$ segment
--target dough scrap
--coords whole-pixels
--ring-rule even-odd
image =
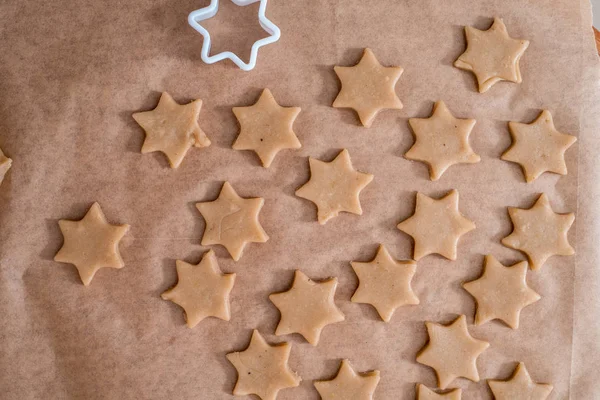
[[[497,82],[504,80],[520,84],[522,80],[519,64],[520,59],[529,45],[529,41],[520,39],[514,39],[509,36],[503,20],[495,17],[492,26],[485,32],[469,26],[465,26],[465,33],[467,41],[467,48],[453,64],[457,68],[473,72],[477,78],[480,93],[484,93]]]
[[[503,245],[521,251],[527,255],[532,270],[538,270],[552,255],[561,255],[566,256],[573,255],[575,251],[568,241],[568,232],[575,218],[574,213],[558,214],[553,211],[546,195],[542,193],[532,207],[528,209],[521,209],[513,207],[508,207],[508,212],[513,224],[513,232],[501,241]]]
[[[429,337],[429,341],[417,356],[416,361],[434,369],[438,379],[438,386],[442,389],[446,389],[453,380],[459,377],[467,378],[475,382],[479,382],[479,375],[477,370],[476,361],[479,355],[489,347],[489,343],[472,337],[468,331],[465,315],[461,315],[450,324],[446,326],[430,322],[425,322]]]
[[[480,158],[472,149],[469,143],[469,136],[476,122],[474,119],[460,119],[453,116],[443,101],[438,101],[434,106],[432,115],[428,118],[410,118],[409,123],[415,135],[415,142],[405,155],[406,159],[421,161],[429,165],[430,179],[434,181],[439,179],[450,166],[461,163],[478,163]]]
[[[269,298],[281,313],[281,318],[275,332],[277,336],[295,333],[299,333],[313,346],[317,345],[323,328],[327,325],[345,320],[344,315],[335,304],[334,299],[335,291],[338,283],[337,278],[332,278],[319,282],[313,281],[300,271],[296,270],[292,286],[288,291],[271,294]]]
[[[95,202],[90,208],[82,220],[77,221],[67,220],[59,220],[58,223],[64,238],[64,243],[53,259],[54,261],[73,264],[77,269],[84,285],[89,286],[96,272],[101,268],[114,268],[119,269],[125,266],[119,252],[119,242],[129,229],[130,225],[111,225],[106,219],[99,204]]]
[[[211,145],[210,141],[198,125],[198,119],[202,104],[202,100],[195,100],[188,104],[184,105],[177,104],[167,92],[163,92],[156,108],[150,111],[134,113],[133,117],[146,133],[146,137],[141,150],[142,154],[158,151],[163,152],[168,158],[171,168],[178,168],[189,149],[193,146],[202,148]]]
[[[12,159],[5,156],[5,155],[0,148],[0,184],[1,184],[6,174],[10,168],[12,164]]]
[[[372,400],[375,391],[380,379],[380,372],[376,370],[363,373],[356,373],[353,369],[348,360],[342,360],[340,368],[335,378],[327,381],[315,381],[314,385],[320,395],[322,400],[336,400],[340,399],[355,400]]]
[[[297,149],[302,146],[292,128],[294,121],[301,110],[299,107],[282,107],[277,103],[269,89],[264,89],[259,99],[254,105],[246,107],[234,107],[233,112],[240,123],[240,133],[231,148],[238,150],[252,150],[256,152],[265,168],[269,167],[278,152],[283,149]]]
[[[195,203],[197,208],[206,221],[206,226],[201,243],[203,245],[210,245],[219,244],[224,246],[235,261],[239,260],[247,243],[265,243],[269,238],[259,222],[258,215],[264,203],[264,198],[242,198],[235,191],[229,182],[225,182],[217,199],[210,202]]]
[[[500,319],[512,329],[517,329],[519,325],[519,318],[521,310],[525,307],[538,301],[541,297],[527,285],[526,277],[528,266],[527,262],[523,261],[508,267],[504,266],[493,255],[487,255],[484,264],[483,274],[477,279],[463,284],[464,289],[476,299],[477,307],[475,319],[475,325],[480,325],[494,319]]]
[[[193,265],[180,260],[176,261],[178,281],[176,286],[164,292],[161,296],[164,300],[169,300],[182,307],[185,311],[186,321],[189,328],[193,328],[206,317],[216,317],[226,321],[230,321],[230,311],[229,296],[234,284],[236,273],[222,274],[220,270],[213,250],[209,250],[203,256],[199,264]]]
[[[253,394],[258,396],[263,400],[275,400],[278,392],[282,389],[296,387],[300,384],[301,378],[289,368],[288,361],[292,345],[286,342],[274,345],[268,344],[258,331],[254,329],[249,346],[245,351],[226,354],[227,358],[237,370],[238,376],[236,384],[233,390],[233,395],[242,396]]]
[[[416,400],[461,400],[462,390],[458,388],[448,391],[444,393],[438,393],[429,388],[422,384],[417,384],[417,396]]]
[[[322,225],[343,211],[355,214],[362,215],[362,209],[360,204],[359,195],[362,189],[372,181],[373,175],[356,171],[352,165],[348,150],[343,149],[332,162],[325,162],[309,157],[311,178],[295,192],[296,196],[312,201],[318,207],[318,222]]]
[[[370,127],[377,114],[384,109],[401,109],[403,105],[395,93],[395,86],[403,71],[402,67],[383,67],[370,49],[366,48],[360,62],[352,67],[335,66],[334,69],[341,82],[341,89],[332,106],[336,108],[351,108],[356,111],[363,126]]]
[[[385,322],[389,322],[396,308],[406,305],[414,305],[419,304],[419,300],[411,288],[411,281],[416,271],[416,262],[409,260],[404,261],[394,260],[382,243],[374,259],[369,262],[351,262],[351,265],[359,280],[359,285],[351,299],[352,302],[370,304],[374,307]]]
[[[552,172],[561,175],[567,175],[567,168],[564,157],[566,150],[576,142],[577,138],[571,135],[561,133],[555,129],[551,112],[544,109],[535,120],[529,124],[520,123],[512,121],[508,123],[513,142],[509,148],[502,154],[501,159],[507,161],[518,163],[521,167],[528,183],[532,182],[545,172]]]
[[[509,380],[487,380],[488,384],[496,400],[545,400],[553,390],[553,386],[549,384],[533,382],[524,364],[520,362]]]
[[[457,260],[457,245],[460,237],[475,228],[475,224],[460,213],[458,207],[459,195],[457,190],[451,190],[448,194],[438,200],[417,192],[415,211],[413,215],[397,225],[398,229],[413,237],[414,243],[413,259],[418,260],[427,255],[436,253],[450,260]]]

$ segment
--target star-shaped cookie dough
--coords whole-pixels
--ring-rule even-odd
[[[460,213],[458,207],[459,195],[457,190],[451,190],[447,195],[437,200],[417,192],[415,211],[413,215],[399,224],[397,228],[413,237],[414,243],[413,259],[418,260],[427,255],[436,253],[450,260],[456,260],[457,254],[457,245],[460,237],[475,228],[475,224]]]
[[[359,280],[359,285],[351,299],[352,302],[370,304],[374,307],[385,322],[389,322],[396,308],[406,305],[414,305],[419,304],[419,300],[414,293],[411,287],[411,281],[416,271],[416,264],[413,260],[402,261],[394,260],[382,243],[375,258],[370,262],[351,262],[351,265]]]
[[[3,180],[5,175],[8,171],[10,168],[12,164],[12,159],[9,158],[5,156],[1,149],[0,150],[0,184],[1,184]]]
[[[353,369],[348,360],[343,360],[337,375],[334,379],[325,381],[315,381],[314,385],[320,395],[322,400],[372,400],[377,386],[380,379],[380,372],[376,370],[363,373],[356,373]]]
[[[455,389],[448,391],[444,393],[438,393],[430,389],[422,384],[417,384],[417,396],[416,400],[461,400],[461,389]]]
[[[64,244],[54,257],[54,261],[74,264],[84,285],[89,286],[96,272],[101,268],[114,268],[119,269],[125,266],[120,254],[118,247],[121,239],[129,229],[129,225],[112,225],[108,223],[98,203],[94,203],[83,218],[79,221],[65,220],[59,220],[58,223],[64,238]]]
[[[241,352],[234,352],[226,355],[227,359],[233,364],[237,371],[239,377],[233,390],[233,395],[242,396],[253,394],[258,396],[263,400],[275,400],[278,392],[282,389],[296,387],[300,384],[301,378],[289,368],[288,361],[292,345],[286,342],[275,345],[269,345],[256,329],[254,330],[248,348]]]
[[[292,287],[286,292],[271,294],[269,298],[279,310],[281,314],[281,318],[275,332],[276,335],[284,335],[294,333],[299,333],[313,346],[317,345],[323,328],[330,324],[343,321],[345,317],[335,304],[334,299],[335,291],[338,283],[336,277],[320,282],[314,282],[300,271],[296,270]]]
[[[435,370],[438,380],[438,386],[442,389],[446,389],[453,380],[459,377],[467,378],[475,382],[479,382],[479,376],[476,364],[477,357],[489,347],[489,343],[474,338],[469,334],[465,316],[461,315],[454,321],[446,326],[430,322],[425,322],[429,337],[429,341],[416,357],[417,362],[429,366]]]
[[[520,262],[509,267],[505,267],[491,255],[487,255],[484,264],[484,272],[480,278],[463,284],[464,289],[470,293],[477,301],[477,310],[474,324],[479,325],[494,319],[500,319],[513,329],[517,329],[519,325],[519,318],[521,310],[525,307],[539,300],[540,296],[527,285],[526,278],[528,266],[526,261]]]
[[[206,245],[220,244],[226,248],[235,261],[239,260],[247,243],[253,242],[258,243],[266,242],[269,238],[258,220],[259,213],[264,203],[264,198],[241,198],[229,183],[225,182],[217,200],[199,203],[195,205],[206,221],[206,226],[201,244]]]
[[[269,89],[264,89],[259,99],[254,105],[247,107],[234,107],[233,112],[241,125],[240,133],[232,147],[236,150],[253,150],[260,158],[264,167],[268,168],[279,151],[283,149],[296,149],[302,147],[292,128],[295,119],[301,110],[299,107],[282,107],[277,103]]]
[[[491,27],[485,32],[469,26],[465,26],[465,33],[467,41],[467,50],[455,61],[454,66],[474,73],[478,81],[480,94],[485,92],[498,81],[505,80],[521,84],[522,79],[519,67],[519,60],[529,45],[529,41],[511,38],[508,34],[506,27],[501,18],[495,18]]]
[[[403,105],[395,93],[395,86],[403,71],[402,67],[384,67],[380,64],[371,50],[366,48],[360,62],[352,67],[335,66],[334,69],[341,82],[341,89],[333,104],[337,108],[351,108],[356,111],[363,126],[370,127],[377,114],[384,109],[401,109]]]
[[[309,157],[311,179],[295,192],[297,196],[311,201],[316,204],[318,211],[318,221],[322,226],[330,219],[337,216],[341,211],[362,215],[362,209],[360,204],[359,195],[362,189],[372,181],[373,175],[356,171],[352,165],[348,151],[344,148],[334,160],[328,163]]]
[[[133,117],[146,133],[146,137],[141,150],[142,154],[158,151],[163,152],[168,158],[171,168],[178,168],[190,147],[208,147],[211,142],[200,128],[198,124],[198,119],[202,104],[202,100],[197,100],[185,105],[181,105],[175,102],[167,92],[163,92],[156,108],[150,111],[134,113]]]
[[[556,213],[552,210],[547,196],[542,193],[534,205],[529,209],[521,209],[513,207],[507,208],[513,224],[513,232],[502,240],[503,245],[521,251],[527,255],[532,270],[538,270],[552,255],[560,255],[567,256],[576,253],[568,241],[568,232],[575,218],[574,213],[560,214]]]
[[[462,163],[476,163],[480,161],[480,157],[474,153],[469,143],[469,136],[476,122],[474,119],[460,119],[453,116],[443,101],[438,101],[434,106],[432,116],[428,118],[410,118],[409,123],[415,135],[415,142],[405,155],[406,159],[421,161],[429,165],[430,175],[431,180],[438,180],[451,165]]]
[[[525,124],[512,121],[508,123],[513,142],[509,148],[502,155],[500,159],[520,164],[528,183],[533,181],[545,172],[551,172],[562,175],[567,175],[567,169],[564,157],[566,150],[576,142],[576,136],[560,133],[554,126],[552,115],[548,110],[543,110],[535,121],[529,124]]]
[[[519,363],[510,379],[505,381],[499,380],[488,380],[488,384],[496,400],[545,400],[553,390],[553,386],[549,384],[533,382],[528,372],[525,367],[524,363]]]
[[[236,274],[225,274],[221,273],[213,250],[209,250],[202,258],[201,262],[195,266],[180,260],[175,261],[178,277],[178,282],[176,286],[164,292],[161,296],[164,300],[172,301],[182,307],[185,311],[188,328],[193,328],[206,317],[216,317],[226,321],[230,320],[229,294],[233,287]]]

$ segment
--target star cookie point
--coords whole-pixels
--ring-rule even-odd
[[[364,400],[372,400],[375,391],[380,379],[380,372],[376,370],[363,373],[356,373],[350,364],[348,360],[342,360],[341,364],[336,377],[330,380],[325,380],[315,381],[314,385],[323,400],[349,399]]]
[[[438,393],[433,390],[422,384],[417,384],[417,400],[461,400],[462,390],[457,388],[447,391],[443,393]]]

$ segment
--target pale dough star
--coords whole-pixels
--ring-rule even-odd
[[[334,160],[328,163],[309,157],[311,179],[294,193],[299,197],[304,198],[315,203],[318,209],[318,221],[322,226],[330,219],[337,216],[341,211],[362,215],[362,209],[360,204],[359,195],[362,189],[372,181],[373,175],[356,171],[352,165],[348,151],[344,148]]]
[[[411,287],[411,281],[416,271],[416,264],[413,260],[403,261],[394,260],[383,244],[381,244],[375,258],[370,262],[351,262],[351,265],[359,280],[359,285],[351,299],[351,302],[372,304],[385,322],[389,322],[396,308],[406,305],[414,305],[419,304],[419,300],[414,293]]]
[[[161,296],[164,300],[172,301],[184,309],[188,327],[192,328],[206,317],[216,317],[226,321],[230,320],[229,294],[233,287],[236,274],[221,274],[213,249],[209,250],[202,258],[199,264],[193,265],[180,260],[175,261],[178,277],[178,281],[176,286],[164,292]]]
[[[422,384],[417,384],[417,396],[416,400],[461,400],[462,389],[456,388],[458,389],[453,389],[444,393],[437,393],[431,389]]]
[[[537,383],[532,380],[523,362],[519,363],[510,379],[505,381],[501,380],[487,380],[488,384],[496,400],[544,400],[549,396],[553,389],[552,385],[544,383]]]
[[[498,81],[505,80],[521,84],[522,80],[518,62],[530,43],[526,40],[514,39],[509,36],[505,25],[501,18],[495,18],[491,27],[485,32],[469,26],[465,26],[465,33],[467,41],[467,50],[457,58],[454,64],[455,67],[473,72],[477,78],[480,93],[485,92]]]
[[[126,224],[120,225],[111,225],[106,219],[98,203],[94,203],[83,218],[79,221],[65,220],[59,220],[58,223],[64,238],[64,242],[61,248],[54,257],[54,261],[74,264],[84,285],[89,286],[96,272],[101,268],[114,268],[119,269],[125,266],[118,249],[119,243],[128,230],[130,226]]]
[[[421,193],[417,193],[415,211],[412,216],[397,225],[398,229],[413,237],[414,243],[413,259],[418,260],[427,255],[436,253],[450,260],[457,260],[457,247],[460,237],[475,228],[475,224],[463,216],[459,211],[458,205],[459,197],[458,191],[452,189],[448,194],[439,199],[433,199]]]
[[[507,208],[513,224],[513,232],[502,240],[503,245],[521,251],[527,255],[532,270],[538,270],[552,255],[561,255],[566,256],[573,255],[575,251],[568,242],[568,232],[575,218],[574,213],[558,214],[553,211],[546,195],[542,193],[534,205],[528,209],[521,209],[513,207]]]
[[[446,326],[430,322],[425,322],[429,337],[429,341],[417,356],[416,361],[434,369],[438,379],[438,386],[442,389],[446,389],[455,378],[463,377],[478,383],[479,379],[476,363],[478,356],[489,347],[489,343],[481,340],[475,339],[469,334],[465,316],[461,315],[454,321]]]
[[[547,110],[543,110],[533,123],[525,124],[512,121],[508,123],[513,142],[509,148],[502,155],[500,159],[520,164],[524,173],[527,182],[532,182],[545,172],[551,172],[562,175],[568,174],[564,156],[567,149],[575,143],[577,138],[571,135],[561,133],[555,129],[551,113]]]
[[[1,184],[6,174],[10,168],[12,164],[12,159],[5,156],[5,155],[0,148],[0,184]]]
[[[299,333],[313,346],[317,345],[323,328],[330,324],[343,321],[345,317],[335,304],[334,299],[335,291],[338,283],[336,277],[320,282],[314,282],[300,271],[296,269],[292,287],[285,292],[271,294],[269,298],[279,310],[281,314],[281,318],[275,332],[277,336],[295,333]]]
[[[236,384],[233,390],[233,395],[242,396],[253,394],[258,396],[263,400],[275,400],[278,392],[282,389],[296,387],[300,384],[301,378],[289,368],[288,361],[292,345],[286,342],[274,345],[269,345],[256,329],[254,330],[249,345],[245,351],[226,354],[227,358],[237,370],[238,376]]]
[[[191,146],[201,147],[208,147],[211,142],[200,128],[198,124],[198,119],[202,104],[202,100],[197,100],[185,105],[178,105],[167,92],[163,92],[156,108],[150,111],[134,113],[133,117],[140,126],[144,129],[146,136],[141,152],[146,153],[161,151],[166,155],[172,168],[178,168]]]
[[[343,360],[337,375],[334,379],[325,381],[315,381],[314,385],[320,395],[322,400],[372,400],[375,391],[380,379],[380,372],[376,370],[363,373],[356,373],[353,369],[348,360]]]
[[[341,82],[341,89],[333,104],[337,108],[351,108],[356,111],[363,126],[370,127],[376,115],[383,109],[401,109],[403,106],[395,92],[395,86],[403,71],[402,67],[384,67],[380,64],[371,50],[366,48],[360,62],[352,67],[335,66],[334,69]]]
[[[246,107],[234,107],[233,112],[240,123],[240,132],[232,148],[238,150],[253,150],[260,158],[264,167],[268,168],[279,151],[283,149],[299,149],[301,145],[292,128],[295,119],[301,110],[299,107],[282,107],[277,103],[269,89],[264,89],[259,99],[254,105]]]
[[[239,260],[247,243],[253,242],[258,243],[265,243],[269,238],[259,222],[258,215],[264,203],[264,198],[241,198],[229,183],[225,182],[217,199],[213,201],[197,203],[196,207],[205,219],[206,225],[201,244],[206,245],[220,244],[226,248],[235,261]]]
[[[438,180],[451,165],[462,163],[476,163],[480,161],[480,157],[474,153],[469,143],[469,136],[476,122],[474,119],[460,119],[453,116],[443,101],[438,101],[434,106],[432,116],[428,118],[409,118],[409,124],[414,132],[415,142],[405,155],[406,159],[421,161],[429,165],[431,180]]]
[[[500,319],[513,329],[517,329],[519,325],[519,318],[521,310],[525,307],[537,301],[542,297],[527,285],[526,276],[528,267],[527,262],[523,261],[506,268],[491,255],[486,255],[483,274],[477,279],[463,284],[464,289],[470,293],[476,300],[477,308],[474,324],[479,325],[494,319]]]

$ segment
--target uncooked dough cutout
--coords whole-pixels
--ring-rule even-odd
[[[348,360],[343,360],[337,375],[332,380],[322,381],[315,381],[314,385],[320,395],[322,400],[373,400],[375,391],[380,379],[380,372],[376,370],[363,373],[356,373],[350,364]]]
[[[549,396],[553,389],[552,385],[544,383],[537,383],[532,380],[524,364],[521,361],[516,368],[513,374],[509,380],[488,380],[488,384],[494,396],[495,400],[544,400]]]

